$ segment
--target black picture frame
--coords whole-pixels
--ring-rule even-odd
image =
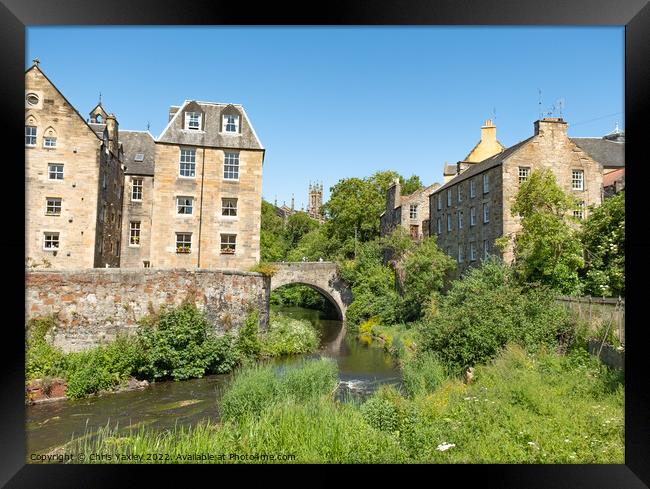
[[[469,476],[476,477],[483,487],[641,488],[650,485],[650,386],[644,359],[649,348],[643,340],[644,323],[641,314],[646,293],[643,279],[649,276],[647,252],[650,248],[644,225],[645,206],[641,185],[647,181],[648,165],[642,158],[641,149],[647,123],[650,79],[650,6],[646,0],[544,0],[507,0],[498,3],[474,0],[448,0],[436,2],[399,2],[387,0],[324,3],[309,11],[297,5],[268,2],[255,7],[245,2],[152,0],[100,2],[96,0],[75,0],[64,3],[41,0],[3,0],[0,4],[0,45],[2,64],[0,71],[0,93],[4,103],[1,110],[5,193],[16,194],[5,197],[15,206],[24,199],[24,172],[18,163],[25,157],[22,139],[24,120],[25,27],[40,25],[208,25],[336,25],[616,25],[625,26],[625,96],[626,159],[631,163],[628,168],[626,210],[629,225],[626,237],[626,277],[628,323],[626,349],[625,465],[513,465],[429,466],[420,475],[431,484],[454,479],[453,486],[476,485]],[[35,465],[25,463],[24,332],[19,306],[25,302],[24,292],[17,285],[24,276],[24,263],[15,250],[24,250],[24,214],[13,210],[5,214],[6,234],[0,244],[4,259],[4,311],[7,317],[2,334],[7,336],[2,357],[2,388],[0,418],[0,483],[10,487],[87,487],[124,485],[129,482],[114,474],[115,466]],[[410,467],[396,471],[405,483],[416,483],[406,472]],[[225,468],[209,476],[218,484]],[[167,481],[171,482],[168,470],[162,470]],[[154,476],[148,469],[145,477]],[[374,471],[380,475],[385,469]],[[12,157],[6,156],[11,148]]]

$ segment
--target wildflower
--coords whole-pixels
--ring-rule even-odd
[[[564,441],[565,443],[569,443],[571,441],[567,438],[565,438]]]
[[[445,451],[456,446],[456,445],[452,443],[448,443],[444,442],[446,443],[439,444],[436,449],[436,450],[441,451]]]

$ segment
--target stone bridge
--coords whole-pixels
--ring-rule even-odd
[[[271,291],[285,285],[294,284],[301,284],[309,286],[320,293],[336,306],[337,311],[341,320],[345,319],[345,314],[348,306],[352,301],[352,294],[347,284],[338,275],[336,264],[332,262],[277,262],[272,264],[278,269],[271,278]]]

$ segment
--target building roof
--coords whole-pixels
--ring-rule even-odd
[[[613,141],[604,138],[596,137],[589,138],[569,138],[592,158],[601,164],[605,168],[619,168],[625,166],[625,143]]]
[[[478,163],[474,163],[466,170],[440,187],[436,189],[431,193],[437,193],[454,185],[494,167],[501,165],[502,162],[524,146],[528,142],[533,139],[534,135],[487,159]]]
[[[431,191],[441,185],[437,182],[427,187],[423,187],[411,193],[412,194],[402,195],[400,199],[400,204],[395,208],[401,207],[402,204],[407,203],[415,199],[419,199],[423,194],[427,194]]]
[[[152,176],[154,175],[155,161],[155,142],[153,136],[147,131],[133,131],[123,130],[119,132],[120,143],[123,145],[124,160],[123,162],[126,167],[125,174]],[[142,161],[137,161],[136,155],[142,155]]]
[[[88,124],[91,128],[97,135],[101,140],[103,137],[103,133],[106,127],[106,123],[97,123],[89,122]]]
[[[451,164],[445,163],[443,173],[444,176],[456,175],[457,171],[457,165],[455,164]]]
[[[221,148],[246,149],[264,150],[264,149],[251,124],[242,105],[236,104],[228,104],[186,100],[173,116],[157,140],[157,142]],[[204,114],[202,130],[198,131],[185,130],[183,126],[183,116],[186,105],[191,111],[191,107],[198,107]],[[221,125],[221,116],[226,110],[240,113],[240,134],[236,135],[225,134],[220,131]]]
[[[620,179],[624,178],[625,174],[625,168],[621,168],[614,170],[607,174],[603,175],[603,184],[602,182],[603,187],[611,186]]]

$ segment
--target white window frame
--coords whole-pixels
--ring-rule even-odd
[[[447,231],[450,232],[452,231],[453,227],[452,220],[452,216],[451,214],[447,214]]]
[[[458,263],[463,263],[464,261],[464,253],[463,247],[461,243],[459,243],[458,246],[458,252],[457,259]]]
[[[51,216],[60,216],[62,212],[62,198],[58,197],[46,197],[46,215]],[[54,210],[58,209],[58,212],[50,212],[50,208],[54,209]],[[52,203],[52,205],[49,204]]]
[[[176,196],[176,215],[179,216],[185,217],[189,216],[193,216],[194,200],[194,196],[187,196]],[[190,212],[187,212],[188,207]],[[182,208],[185,211],[181,212]],[[186,202],[189,201],[189,203]]]
[[[489,223],[489,204],[487,203],[483,203],[483,222],[484,224]]]
[[[462,194],[462,186],[460,183],[457,188],[457,195],[458,203],[462,203],[463,199]]]
[[[579,201],[576,208],[573,211],[573,217],[580,220],[583,220],[585,216],[585,207],[586,209],[585,201]]]
[[[584,170],[578,169],[573,169],[572,172],[572,190],[579,191],[583,191],[584,189]],[[576,184],[580,184],[577,187]]]
[[[238,217],[238,199],[231,197],[223,197],[221,200],[221,216],[227,218],[234,218]],[[234,202],[234,206],[230,205],[225,205],[230,202]],[[230,213],[234,210],[234,214]]]
[[[137,201],[139,202],[143,200],[143,185],[144,179],[140,177],[132,177],[131,180],[132,185],[131,194],[131,201]],[[137,193],[139,193],[139,198],[135,198]]]
[[[236,254],[237,237],[237,233],[221,233],[220,236],[220,254]],[[234,238],[233,243],[230,242],[230,238]],[[225,250],[232,249],[232,252]],[[224,238],[227,238],[225,242]]]
[[[58,251],[60,248],[60,232],[56,231],[43,231],[43,251]],[[56,246],[47,247],[47,242],[52,244],[56,243]],[[48,239],[48,235],[51,238],[57,238],[55,239]]]
[[[470,210],[470,226],[472,226],[476,225],[476,209],[475,207],[471,207]]]
[[[179,155],[179,171],[178,176],[181,178],[187,178],[196,179],[196,148],[180,148]],[[188,173],[192,173],[189,175],[184,175],[183,173],[184,169]]]
[[[438,216],[437,221],[437,234],[440,235],[441,233],[441,220]]]
[[[525,181],[529,178],[530,174],[530,167],[524,167],[520,166],[519,168],[518,166],[518,180],[519,184],[523,183]]]
[[[448,189],[447,192],[447,207],[450,207],[452,202],[452,198],[451,189]]]
[[[418,205],[416,204],[410,204],[409,211],[409,215],[410,219],[417,219],[417,211]]]
[[[229,181],[239,181],[240,175],[240,165],[239,152],[234,152],[224,151],[223,175],[223,179]]]
[[[458,211],[458,228],[459,230],[463,229],[463,211]]]
[[[437,210],[441,210],[442,209],[442,205],[441,194],[438,194],[437,197]]]
[[[25,125],[25,146],[30,147],[36,147],[37,145],[37,135],[38,131],[37,126]],[[29,135],[28,133],[28,128],[33,130],[34,130],[32,135],[30,130]],[[29,137],[29,141],[34,141],[28,143],[28,139]]]
[[[476,261],[477,257],[476,256],[476,243],[472,241],[471,243],[470,241],[470,262]]]
[[[57,137],[49,136],[45,136],[43,139],[43,147],[49,149],[53,149],[57,147]],[[48,144],[48,142],[52,142],[53,140],[53,144]]]
[[[62,163],[48,163],[48,180],[53,181],[60,181],[64,180],[64,164]],[[58,176],[60,174],[61,178],[52,178],[53,174]],[[58,171],[58,167],[59,167],[60,167],[60,171]],[[57,167],[57,168],[53,170],[54,167]]]
[[[483,259],[486,260],[489,258],[489,243],[487,239],[484,239],[483,242]]]
[[[222,132],[228,134],[239,134],[240,130],[240,116],[232,114],[227,114],[222,116]],[[235,122],[229,122],[229,118],[233,118]],[[234,127],[234,130],[229,130],[230,127]]]
[[[185,130],[196,131],[202,131],[202,118],[200,112],[196,112],[190,111],[192,112],[185,112]],[[198,124],[195,128],[192,124],[192,122],[198,122]]]
[[[141,221],[130,221],[129,226],[129,247],[139,247],[141,239]]]
[[[482,175],[483,181],[483,194],[485,194],[489,192],[489,174],[486,173]]]
[[[475,198],[476,196],[476,183],[475,179],[471,179],[470,182],[470,198]]]
[[[178,254],[190,254],[192,246],[192,232],[175,232],[175,252]],[[189,242],[185,239],[179,240],[179,236],[189,236]],[[188,250],[186,251],[180,251],[182,250]]]

